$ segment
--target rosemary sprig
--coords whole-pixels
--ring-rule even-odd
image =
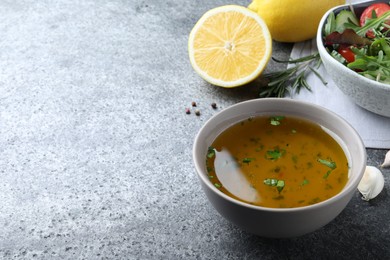
[[[302,88],[304,88],[310,91],[312,90],[306,80],[307,75],[312,72],[319,78],[324,85],[328,84],[321,76],[316,69],[320,66],[321,62],[320,57],[318,53],[316,53],[297,59],[284,61],[273,58],[274,61],[279,63],[294,64],[296,65],[281,71],[273,72],[265,74],[263,77],[267,82],[267,83],[262,89],[259,96],[263,98],[268,97],[284,97],[287,93],[291,91],[298,94]]]

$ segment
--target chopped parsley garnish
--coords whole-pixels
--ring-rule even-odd
[[[284,116],[273,116],[275,117],[271,117],[270,120],[270,124],[276,126],[281,124],[281,122],[279,122],[285,118]]]
[[[254,160],[254,158],[245,158],[241,161],[244,163],[247,163],[248,164]]]
[[[217,188],[221,188],[222,186],[222,185],[218,183],[214,183],[214,186]]]
[[[277,179],[273,179],[269,178],[264,180],[264,184],[268,185],[269,186],[276,186],[278,181]]]
[[[280,194],[281,190],[282,191],[285,185],[285,184],[284,180],[280,180],[271,178],[268,178],[263,181],[265,185],[270,186],[275,186]]]
[[[208,149],[207,153],[207,157],[209,158],[213,158],[215,155],[215,148],[214,148],[210,146]]]
[[[327,174],[324,174],[323,178],[326,179],[327,179],[330,174],[332,171],[333,170],[329,170],[325,173]]]
[[[336,166],[337,167],[335,162],[326,160],[324,159],[318,158],[317,161],[326,166],[330,168],[332,170],[328,170],[324,176],[322,177],[325,179],[329,178],[328,177],[335,168],[336,170]]]
[[[273,150],[268,150],[266,155],[268,156],[266,158],[270,160],[274,160],[278,159],[282,157],[286,151],[287,150],[276,148]]]
[[[318,158],[317,161],[324,165],[325,165],[333,170],[334,169],[336,168],[336,163],[332,161],[330,161],[323,159]]]
[[[278,180],[277,185],[276,186],[279,193],[282,191],[285,185],[285,182],[282,180]]]

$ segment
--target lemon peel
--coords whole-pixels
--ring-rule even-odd
[[[297,42],[307,40],[313,38],[317,31],[319,23],[323,15],[331,8],[340,5],[345,4],[346,0],[329,0],[325,1],[311,0],[255,0],[247,7],[250,9],[258,13],[266,23],[274,40],[282,42]]]

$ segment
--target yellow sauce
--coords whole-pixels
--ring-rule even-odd
[[[209,176],[211,182],[224,193],[239,200],[256,205],[275,208],[285,208],[300,207],[320,202],[332,197],[342,190],[348,179],[348,161],[342,148],[333,138],[318,125],[303,119],[287,116],[263,116],[250,118],[232,126],[219,135],[210,147],[207,155],[206,164]]]

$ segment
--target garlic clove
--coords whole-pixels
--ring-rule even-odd
[[[390,165],[390,150],[386,153],[384,161],[381,166],[383,168],[389,167]]]
[[[363,176],[358,186],[358,190],[362,195],[362,199],[368,201],[374,198],[383,190],[384,186],[384,178],[382,172],[377,168],[373,166],[366,166],[366,168]]]

